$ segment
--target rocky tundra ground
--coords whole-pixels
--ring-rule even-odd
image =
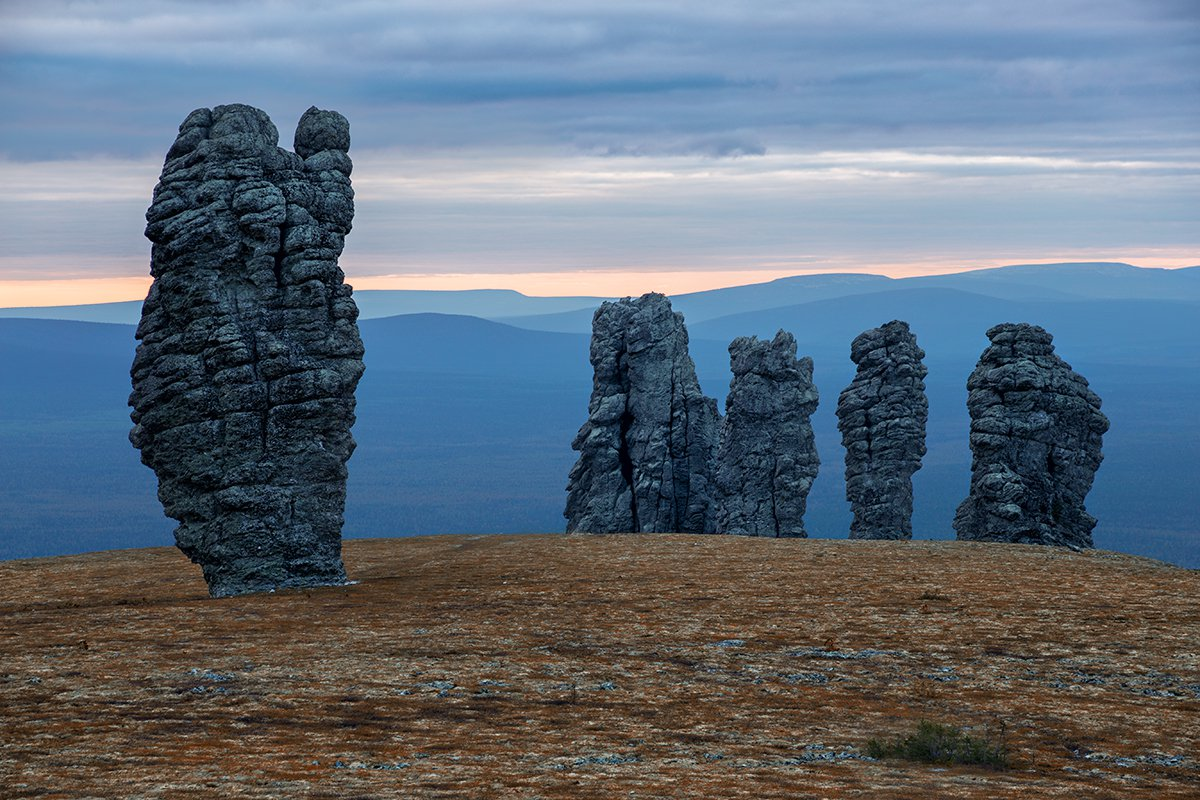
[[[1114,553],[981,543],[800,540],[674,535],[566,536],[450,536],[346,542],[345,560],[353,585],[210,600],[198,569],[173,549],[132,550],[0,563],[0,785],[5,798],[163,797],[457,798],[856,797],[925,798],[1195,798],[1200,792],[1200,573]],[[868,759],[866,740],[911,732],[924,719],[1004,741],[1014,762],[1007,771]]]

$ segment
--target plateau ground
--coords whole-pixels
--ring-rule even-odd
[[[685,797],[1191,798],[1200,794],[1200,605],[1200,573],[1132,556],[1028,546],[947,542],[867,542],[672,535],[555,536],[447,536],[347,542],[344,557],[354,585],[211,600],[197,569],[172,548],[120,551],[0,563],[0,781],[6,797],[512,797],[516,798]],[[924,719],[1004,742],[1014,765],[1006,771],[867,760],[866,741],[911,732]]]

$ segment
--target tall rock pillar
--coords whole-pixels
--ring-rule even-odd
[[[194,110],[181,125],[146,215],[153,282],[143,307],[132,374],[132,442],[158,477],[160,499],[167,515],[177,520],[176,543],[202,570],[214,597],[281,588],[343,583],[346,579],[340,553],[348,458],[354,449],[355,389],[364,368],[356,307],[337,262],[353,218],[349,125],[339,113],[311,108],[300,118],[292,153],[278,147],[278,131],[264,112],[242,104]]]
[[[702,395],[688,348],[688,338],[682,315],[673,311],[666,296],[654,292],[638,298],[603,303],[594,316],[590,355],[595,374],[588,418],[571,444],[580,457],[570,472],[566,510],[567,532],[617,533],[622,532],[711,532],[713,523],[712,492],[710,472],[717,441],[719,419],[715,401]]]
[[[772,341],[761,341],[754,337],[739,337],[729,345],[732,378],[721,427],[716,476],[718,491],[717,531],[721,533],[774,537],[805,537],[804,517],[808,493],[818,472],[819,460],[810,419],[818,404],[818,393],[813,381],[813,363],[810,357],[796,359],[797,344],[791,333],[780,330]]]
[[[1110,423],[1100,410],[1101,400],[1089,387],[1088,382],[1054,353],[1051,334],[1036,325],[1007,323],[987,330],[991,345],[985,349],[967,383],[972,467],[970,494],[958,507],[954,523],[958,539],[1067,546],[1076,549],[1093,547],[1091,533],[1097,521],[1085,511],[1084,501],[1102,459],[1101,444]]]
[[[925,355],[905,322],[896,320],[864,332],[851,342],[851,360],[858,366],[854,379],[839,397],[837,409],[838,425],[846,452],[846,493],[853,512],[850,534],[851,539],[912,539],[913,475],[920,467],[924,455],[928,403],[923,380],[928,372],[922,361]]]

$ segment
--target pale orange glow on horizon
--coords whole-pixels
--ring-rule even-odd
[[[137,277],[111,277],[93,278],[0,280],[0,308],[84,305],[144,299],[152,281],[149,276]]]
[[[1014,258],[1002,261],[936,261],[860,264],[850,262],[801,267],[795,264],[739,270],[614,270],[610,269],[493,273],[439,272],[408,274],[347,275],[347,281],[358,290],[430,290],[511,289],[530,296],[565,296],[580,295],[606,297],[637,295],[650,291],[678,294],[770,281],[795,275],[841,273],[876,274],[899,278],[970,271],[1017,263],[1042,263],[1104,261],[1131,263],[1143,267],[1180,268],[1196,262],[1179,259],[1178,254],[1129,258],[1059,253],[1057,259],[1039,259],[1035,262]],[[0,280],[0,308],[81,305],[144,299],[151,282],[150,276]]]
[[[430,290],[511,289],[530,296],[571,296],[578,295],[608,297],[635,296],[652,291],[673,295],[772,281],[781,278],[810,274],[874,274],[897,278],[965,272],[1019,263],[1039,263],[1119,261],[1143,267],[1178,268],[1189,266],[1174,259],[1149,257],[1131,261],[1115,258],[1065,257],[1057,261],[1043,260],[1036,262],[1014,259],[1002,262],[924,262],[880,264],[828,263],[816,268],[793,265],[787,267],[734,270],[586,270],[545,272],[481,273],[448,273],[367,275],[347,278],[356,290],[381,290],[385,289]]]

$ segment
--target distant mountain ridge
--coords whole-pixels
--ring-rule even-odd
[[[683,313],[689,324],[731,314],[900,288],[955,288],[989,296],[1015,300],[1118,299],[1157,299],[1200,300],[1200,266],[1171,269],[1138,267],[1120,262],[1063,263],[1013,265],[947,274],[899,278],[860,273],[826,273],[791,276],[767,282],[672,295],[673,308]],[[354,295],[363,320],[404,314],[437,313],[475,316],[536,330],[589,332],[592,311],[607,298],[587,296],[530,296],[510,289],[481,289],[473,290],[358,290]],[[141,300],[87,305],[0,308],[0,319],[17,317],[136,324],[140,314]]]
[[[1104,265],[1063,270],[1090,284],[1065,297],[1046,267],[1010,268],[962,285],[875,276],[811,276],[672,298],[686,318],[702,389],[723,404],[730,378],[727,345],[737,335],[771,336],[781,326],[796,334],[802,355],[812,355],[821,403],[813,417],[822,467],[809,499],[806,526],[815,537],[844,537],[848,528],[841,445],[832,408],[853,374],[849,343],[858,332],[896,318],[907,320],[928,355],[929,451],[914,481],[916,538],[947,538],[954,507],[966,494],[969,471],[965,380],[986,343],[986,327],[1001,321],[1031,321],[1051,330],[1059,354],[1084,375],[1102,398],[1112,425],[1088,508],[1098,519],[1096,545],[1200,567],[1194,486],[1200,479],[1200,300],[1191,292],[1200,270],[1136,271],[1132,288],[1117,290],[1135,267]],[[575,310],[588,328],[566,332],[544,331],[470,315],[426,312],[362,320],[367,370],[359,388],[356,455],[351,459],[346,536],[442,533],[546,532],[562,530],[566,475],[576,457],[569,444],[585,417],[592,379],[587,346],[592,308]],[[154,477],[128,443],[128,372],[135,344],[132,325],[43,319],[0,319],[0,363],[6,364],[0,403],[0,559],[170,543],[172,526],[156,501]],[[1171,299],[1138,297],[1170,282]]]

